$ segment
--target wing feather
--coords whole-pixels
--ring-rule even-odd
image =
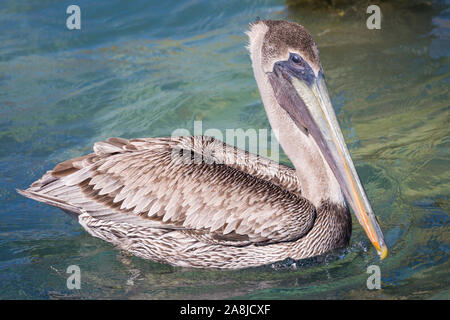
[[[30,188],[34,199],[40,195],[53,205],[61,203],[63,208],[74,208],[74,212],[84,212],[97,218],[117,221],[120,217],[137,225],[148,223],[154,227],[178,230],[203,240],[230,245],[261,244],[295,240],[306,234],[314,223],[315,209],[300,193],[300,184],[293,169],[233,147],[208,137],[197,136],[192,137],[135,139],[112,138],[94,144],[94,153],[63,162],[45,175]]]

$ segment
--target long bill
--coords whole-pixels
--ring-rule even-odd
[[[355,215],[365,231],[369,239],[377,250],[382,260],[387,256],[388,250],[380,227],[355,168],[332,106],[322,72],[316,76],[305,78],[295,72],[284,63],[276,63],[272,71],[268,76],[277,100],[281,107],[285,109],[299,128],[306,134],[310,134],[316,142],[340,185],[343,192]]]

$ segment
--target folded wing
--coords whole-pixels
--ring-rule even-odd
[[[294,170],[272,161],[233,147],[209,137],[196,136],[192,137],[133,139],[112,138],[94,145],[94,153],[60,163],[25,191],[19,191],[24,195],[77,214],[86,213],[96,218],[110,221],[125,221],[138,227],[145,226],[182,232],[199,240],[228,245],[244,246],[251,244],[262,245],[272,243],[295,240],[305,235],[312,227],[315,217],[315,207],[300,195],[300,185]]]

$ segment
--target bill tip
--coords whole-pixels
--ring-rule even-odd
[[[381,250],[377,250],[381,260],[385,259],[388,253],[388,249],[386,245],[384,243],[383,246],[379,249]]]

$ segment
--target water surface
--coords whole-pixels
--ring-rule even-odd
[[[450,13],[447,2],[405,7],[382,4],[382,30],[367,30],[365,6],[355,6],[344,9],[289,7],[282,1],[167,1],[163,3],[142,1],[78,1],[82,14],[82,29],[70,32],[65,26],[67,3],[59,1],[11,1],[0,3],[0,299],[113,298],[176,299],[191,298],[235,298],[300,299],[311,298],[436,299],[449,298],[449,139]],[[168,136],[177,128],[192,129],[195,120],[202,120],[204,128],[269,129],[245,47],[247,40],[244,31],[256,17],[297,21],[309,29],[318,44],[331,98],[358,171],[383,229],[391,254],[381,262],[355,218],[351,243],[347,249],[299,262],[295,270],[286,263],[237,271],[196,270],[179,268],[127,256],[109,244],[87,234],[78,223],[59,210],[21,197],[14,190],[27,186],[60,161],[90,152],[94,142],[114,136],[126,138]],[[382,290],[368,291],[366,268],[373,263],[381,267]],[[77,264],[82,270],[81,291],[66,288],[66,267]],[[283,154],[280,161],[290,163]]]

